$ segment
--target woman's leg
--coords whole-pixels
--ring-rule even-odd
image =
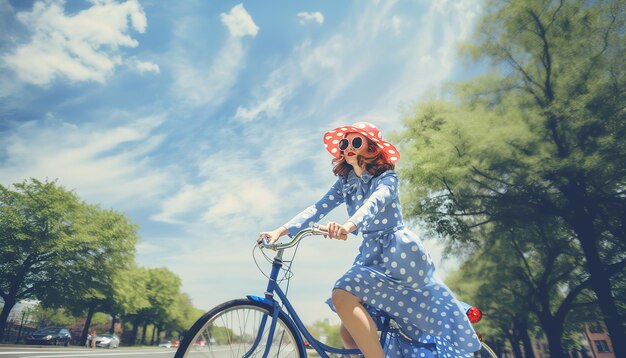
[[[340,337],[342,341],[343,345],[344,348],[349,349],[358,348],[356,343],[350,334],[347,330],[344,324],[342,322],[340,329]],[[360,356],[360,355],[350,355],[350,357],[357,358],[361,357]]]
[[[340,337],[342,341],[344,348],[350,349],[354,348],[358,348],[356,343],[350,334],[347,330],[344,324],[342,322],[340,329]]]
[[[375,323],[367,311],[362,305],[359,298],[341,289],[334,289],[332,295],[332,301],[337,313],[342,321],[342,325],[346,328],[348,333],[366,358],[384,358],[384,353],[380,344]]]

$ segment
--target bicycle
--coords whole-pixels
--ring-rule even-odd
[[[323,226],[316,224],[311,228],[304,229],[294,236],[290,242],[269,244],[265,241],[257,245],[261,249],[275,250],[276,254],[272,260],[272,268],[264,296],[248,295],[244,298],[236,299],[220,304],[206,313],[195,322],[182,341],[174,358],[193,357],[307,357],[307,348],[316,352],[320,357],[328,358],[329,354],[338,355],[356,355],[362,353],[357,349],[350,349],[331,347],[314,338],[302,322],[280,285],[279,275],[284,266],[283,255],[284,250],[296,246],[303,237],[326,234]],[[380,341],[383,348],[389,339],[400,336],[409,340],[392,318],[382,311],[374,317],[380,332]],[[463,303],[471,323],[475,323],[483,316],[479,309]],[[482,348],[477,357],[496,357],[495,353],[482,341]]]

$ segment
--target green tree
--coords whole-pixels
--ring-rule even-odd
[[[93,315],[97,312],[111,313],[116,305],[114,291],[116,273],[129,267],[134,262],[135,245],[137,241],[137,226],[131,222],[125,215],[111,210],[103,210],[96,206],[85,206],[85,224],[81,225],[80,234],[86,243],[84,251],[79,253],[80,260],[76,260],[71,275],[63,280],[64,284],[59,286],[54,290],[50,290],[41,299],[52,305],[56,305],[68,308],[77,315],[86,311],[86,320],[81,337],[81,345],[85,344]]]
[[[527,218],[530,222],[540,217],[551,217],[563,224],[563,230],[571,232],[584,256],[590,284],[599,302],[617,356],[626,356],[626,340],[621,313],[614,298],[611,278],[621,274],[626,266],[626,209],[624,191],[626,180],[626,124],[624,113],[626,95],[625,86],[625,9],[621,1],[494,1],[489,0],[475,40],[466,47],[476,60],[485,59],[491,61],[493,73],[459,86],[454,103],[422,106],[406,123],[407,130],[402,136],[405,156],[410,162],[404,173],[411,185],[407,186],[411,200],[406,212],[412,217],[423,217],[435,230],[453,239],[452,248],[474,241],[471,231],[489,222],[505,222],[512,217]],[[551,354],[556,357],[562,353],[551,348]]]
[[[500,291],[497,299],[481,299],[481,291],[490,289],[484,285],[491,279],[481,275],[485,270],[487,257],[478,251],[467,257],[458,269],[452,272],[446,277],[445,282],[454,293],[457,298],[480,309],[484,318],[474,326],[475,330],[490,347],[500,356],[506,351],[507,340],[514,352],[515,357],[522,356],[515,349],[520,336],[511,334],[517,330],[512,319],[522,308],[512,303],[513,297],[507,295]],[[528,358],[534,357],[531,354]]]
[[[52,308],[47,308],[41,305],[42,304],[37,304],[30,312],[30,318],[40,327],[51,326],[55,325],[62,326],[68,326],[75,322],[77,319],[64,309]]]
[[[71,269],[67,264],[81,260],[75,256],[84,246],[82,239],[76,235],[82,222],[81,220],[84,207],[75,194],[64,189],[54,182],[33,179],[14,184],[13,189],[0,185],[0,295],[4,301],[4,306],[0,315],[0,338],[2,337],[9,312],[19,300],[37,298],[55,286],[58,275]]]
[[[131,336],[131,341],[136,343],[139,325],[143,325],[141,344],[146,344],[146,336],[148,324],[155,324],[159,325],[163,322],[167,320],[168,307],[174,304],[180,293],[181,279],[167,268],[150,268],[146,269],[147,277],[145,289],[148,305],[137,312],[133,317],[133,332]]]
[[[0,185],[0,234],[2,238],[0,242],[0,293],[6,303],[0,316],[0,334],[3,329],[8,313],[17,300],[31,298],[39,299],[44,307],[63,308],[76,315],[87,310],[87,319],[82,339],[84,343],[92,316],[98,310],[109,312],[114,304],[113,277],[115,272],[127,266],[133,259],[137,227],[122,214],[83,203],[75,194],[66,190],[54,182],[43,182],[33,179],[15,185],[13,191]]]
[[[132,320],[142,310],[150,306],[147,296],[147,288],[146,288],[148,277],[147,270],[137,266],[133,263],[126,268],[117,271],[113,277],[113,303],[110,314],[115,318],[126,318]]]
[[[148,298],[148,289],[149,271],[145,268],[137,266],[133,266],[123,275],[118,276],[117,283],[115,287],[115,300],[118,304],[118,308],[121,316],[131,327],[130,333],[124,335],[128,345],[135,345],[139,327],[141,323],[142,314],[152,306]]]
[[[557,352],[563,351],[562,346],[563,338],[571,335],[572,330],[580,331],[580,327],[566,325],[566,318],[581,301],[581,295],[589,286],[589,276],[581,263],[583,257],[574,238],[561,230],[559,224],[536,220],[522,229],[503,228],[498,225],[492,225],[482,249],[472,255],[459,273],[477,287],[472,299],[481,307],[495,314],[491,319],[500,332],[509,342],[516,356],[521,356],[521,351],[516,352],[521,342],[525,350],[524,356],[532,356],[530,337],[534,335],[534,321],[539,322],[547,336],[551,349]],[[529,317],[528,313],[533,313],[535,318]]]
[[[166,308],[166,315],[162,322],[158,326],[158,337],[161,338],[161,331],[166,330],[168,336],[172,336],[173,332],[178,332],[180,336],[186,334],[186,332],[204,312],[201,310],[194,307],[188,294],[184,293],[180,293],[177,297],[173,304]]]

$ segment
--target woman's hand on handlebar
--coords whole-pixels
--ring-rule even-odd
[[[328,222],[325,228],[327,233],[328,234],[323,236],[328,237],[332,237],[330,238],[345,240],[348,234],[356,229],[356,226],[352,222],[348,222],[345,224],[341,225],[338,223],[332,221]]]
[[[257,239],[257,243],[261,243],[264,238],[266,238],[269,245],[270,244],[274,244],[281,236],[285,235],[289,231],[284,227],[282,226],[272,231],[262,232],[260,233]]]

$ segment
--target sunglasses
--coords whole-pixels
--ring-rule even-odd
[[[360,137],[355,137],[353,138],[352,139],[351,144],[354,149],[357,149],[361,147],[363,143],[363,139]],[[339,141],[339,142],[338,146],[341,151],[347,150],[349,143],[348,139],[344,138]]]

